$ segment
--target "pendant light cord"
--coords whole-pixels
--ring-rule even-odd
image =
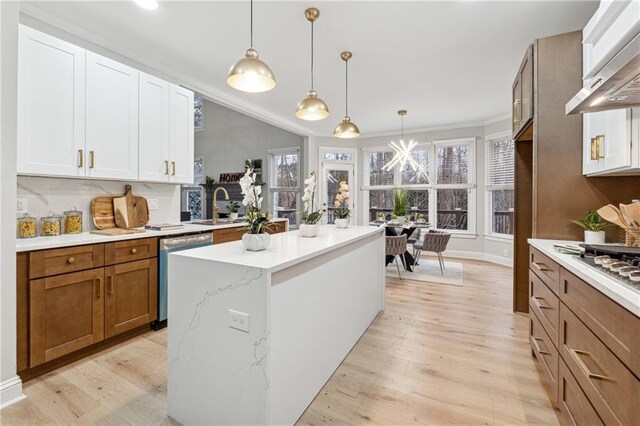
[[[315,89],[314,88],[314,24],[312,20],[311,25],[311,90]]]
[[[345,83],[345,116],[348,116],[348,60],[346,60],[345,63],[346,74]]]
[[[250,3],[250,47],[253,48],[253,0],[251,0]]]
[[[404,120],[404,115],[402,115],[401,118],[401,140],[404,141],[404,124],[403,126]]]

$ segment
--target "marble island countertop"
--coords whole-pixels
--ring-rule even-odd
[[[529,239],[528,242],[531,246],[539,250],[550,258],[575,275],[640,318],[640,293],[636,292],[630,288],[623,285],[597,270],[592,268],[585,264],[574,255],[561,253],[554,249],[554,244],[563,243],[569,243],[576,244],[581,242],[571,241],[564,241],[540,239]]]
[[[16,244],[16,252],[23,252],[47,249],[59,248],[90,244],[95,244],[112,242],[144,238],[161,237],[175,235],[212,231],[219,229],[231,228],[244,226],[244,222],[238,222],[234,223],[220,223],[213,225],[204,225],[192,223],[184,223],[182,228],[159,231],[145,230],[145,232],[132,234],[114,236],[98,235],[85,232],[78,234],[64,234],[57,236],[40,236],[32,238],[22,239],[17,239]],[[274,222],[278,222],[287,221],[287,219],[273,219]]]
[[[320,228],[319,236],[311,238],[300,237],[299,231],[294,231],[272,235],[268,249],[258,252],[251,252],[244,249],[241,241],[230,242],[223,245],[215,245],[177,252],[171,256],[187,257],[256,268],[272,271],[280,270],[327,252],[332,251],[361,239],[383,233],[383,228],[367,226],[351,226],[342,230],[331,225],[325,225]]]

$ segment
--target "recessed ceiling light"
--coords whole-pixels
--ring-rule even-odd
[[[150,10],[153,10],[158,8],[159,4],[157,0],[133,0],[136,4],[142,8]]]

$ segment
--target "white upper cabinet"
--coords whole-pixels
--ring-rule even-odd
[[[17,172],[23,174],[67,176],[85,176],[84,154],[85,140],[85,50],[25,26],[20,26],[19,33],[18,89],[18,123]]]
[[[193,174],[194,172],[193,164],[194,160],[194,92],[173,84],[170,87],[170,122],[169,147],[171,168],[170,177],[171,181],[176,183],[193,184],[194,178]]]
[[[99,178],[134,180],[138,178],[138,71],[132,68],[88,51],[86,61],[86,136],[87,164],[87,176]]]
[[[169,143],[169,105],[170,83],[140,72],[139,93],[139,179],[147,181],[168,182],[170,174]]]

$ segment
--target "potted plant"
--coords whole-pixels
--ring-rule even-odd
[[[230,201],[226,208],[229,213],[229,217],[231,221],[234,221],[238,219],[238,213],[240,208],[240,204],[239,203],[235,201]]]
[[[404,224],[406,220],[406,216],[408,204],[408,191],[403,189],[395,189],[393,194],[394,198],[394,202],[393,213],[396,217],[397,222],[400,224]]]
[[[605,241],[605,233],[603,229],[613,225],[604,221],[597,212],[588,211],[583,220],[576,219],[570,221],[584,229],[584,241],[588,244],[603,244]]]
[[[319,231],[319,222],[324,212],[324,209],[315,209],[316,172],[311,172],[310,177],[304,181],[305,185],[304,193],[302,199],[304,206],[304,210],[301,214],[301,223],[299,228],[299,232],[302,237],[314,237],[318,235]]]
[[[251,251],[258,251],[265,250],[268,246],[270,242],[270,236],[267,232],[270,227],[271,221],[268,213],[264,213],[260,210],[262,205],[263,197],[261,197],[262,187],[260,184],[256,184],[255,177],[253,169],[248,168],[244,175],[240,180],[241,192],[244,197],[242,204],[247,207],[246,232],[242,238],[242,242],[245,249]]]
[[[336,195],[334,203],[335,210],[334,211],[334,222],[337,228],[347,228],[348,224],[348,220],[351,213],[348,207],[349,193],[349,187],[345,180],[339,183],[339,189]]]
[[[424,223],[426,222],[426,218],[424,214],[420,213],[417,217],[417,223]]]

